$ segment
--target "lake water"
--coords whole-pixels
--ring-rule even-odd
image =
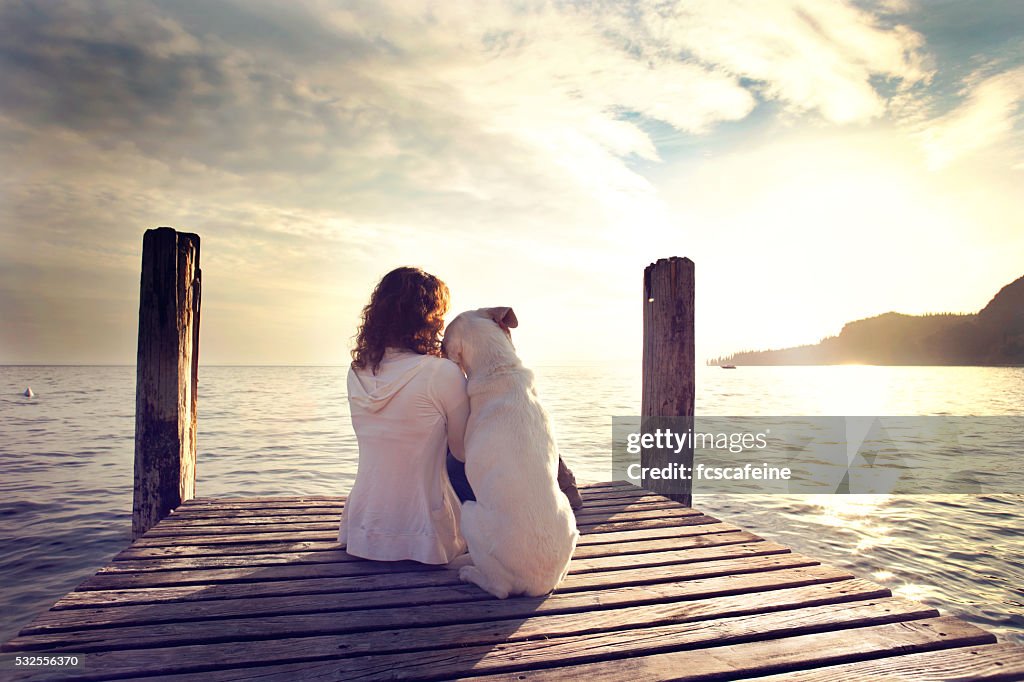
[[[0,639],[5,640],[129,544],[132,498],[135,367],[0,367],[0,604]],[[980,625],[1004,638],[1024,643],[1024,527],[1020,494],[918,496],[856,495],[785,496],[781,495],[714,496],[697,494],[695,506],[786,545]],[[347,414],[343,367],[201,367],[200,376],[198,496],[343,495],[350,489],[356,467],[356,443]],[[698,367],[697,413],[708,415],[1018,415],[1024,413],[1024,368],[844,367],[743,367],[737,370]],[[639,368],[536,367],[539,391],[555,422],[561,451],[582,482],[611,479],[611,417],[639,413]],[[30,384],[37,395],[29,400],[19,395]]]

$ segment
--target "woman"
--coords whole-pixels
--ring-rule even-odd
[[[341,518],[339,538],[349,554],[375,560],[413,560],[429,564],[445,564],[467,550],[459,529],[459,502],[449,482],[445,465],[447,450],[463,461],[463,435],[469,411],[465,377],[456,364],[440,356],[440,337],[449,303],[449,290],[441,280],[419,269],[404,267],[391,271],[379,282],[362,314],[347,383],[352,421],[359,447],[358,473]]]

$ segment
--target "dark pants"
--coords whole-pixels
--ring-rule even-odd
[[[475,501],[476,499],[471,487],[465,474],[465,465],[454,457],[449,450],[446,459],[446,467],[450,481],[456,493],[459,498],[460,502]]]

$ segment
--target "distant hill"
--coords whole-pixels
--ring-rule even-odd
[[[838,336],[828,337],[816,344],[774,350],[741,352],[713,360],[710,364],[761,365],[817,365],[854,363],[880,365],[1024,365],[1024,276],[1001,289],[981,311],[975,314],[939,314],[915,316],[891,312],[847,323]]]

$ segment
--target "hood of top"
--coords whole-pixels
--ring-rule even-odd
[[[349,403],[374,413],[384,408],[402,388],[410,382],[425,367],[428,356],[410,352],[393,351],[388,349],[376,375],[368,370],[357,371],[350,368],[347,385]]]

